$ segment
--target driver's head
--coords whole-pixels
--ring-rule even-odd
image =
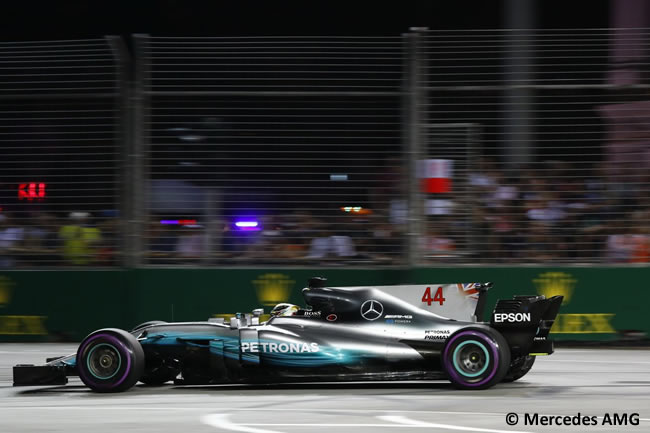
[[[280,303],[275,306],[270,312],[270,316],[273,317],[291,316],[295,314],[300,308],[296,305],[285,303]]]

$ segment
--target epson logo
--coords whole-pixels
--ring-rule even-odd
[[[530,321],[531,317],[530,313],[494,313],[494,321],[498,323],[505,322],[523,322]]]
[[[241,348],[242,352],[257,353],[263,352],[270,353],[302,353],[306,352],[313,353],[320,351],[318,343],[286,343],[264,342],[241,342]]]

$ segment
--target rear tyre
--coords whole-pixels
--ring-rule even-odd
[[[524,356],[514,360],[511,365],[503,381],[504,382],[512,382],[517,380],[521,378],[527,374],[531,369],[535,361],[536,357],[534,356]]]
[[[510,350],[504,337],[497,331],[490,328],[466,328],[458,331],[450,336],[442,352],[442,362],[443,368],[449,379],[458,389],[486,389],[503,380],[510,365]]]
[[[97,392],[119,392],[127,390],[135,385],[143,373],[145,362],[144,352],[140,344],[134,336],[124,330],[112,328],[108,328],[93,332],[82,341],[76,356],[76,363],[79,376],[86,386]]]

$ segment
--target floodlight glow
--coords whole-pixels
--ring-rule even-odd
[[[236,227],[244,229],[247,228],[257,228],[259,224],[257,221],[238,221],[234,223]]]
[[[369,215],[373,213],[374,212],[370,209],[365,208],[361,206],[342,206],[344,207],[340,207],[340,210],[344,212],[359,215]]]

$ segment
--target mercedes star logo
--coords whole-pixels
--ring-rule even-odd
[[[379,301],[373,300],[367,300],[362,304],[360,312],[362,317],[367,320],[372,321],[377,319],[381,317],[383,313],[383,305]]]

